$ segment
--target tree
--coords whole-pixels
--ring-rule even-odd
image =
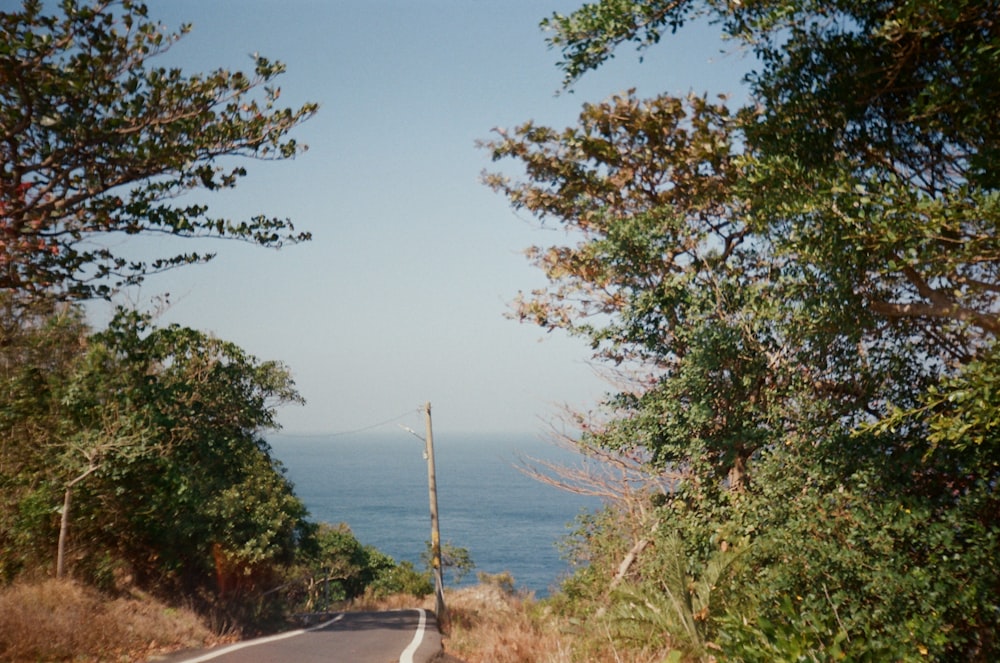
[[[154,63],[191,28],[185,25],[172,34],[150,18],[145,4],[129,0],[24,0],[19,10],[0,11],[0,380],[6,388],[0,403],[0,541],[5,551],[0,570],[5,578],[49,564],[54,552],[59,576],[67,569],[98,585],[111,584],[120,570],[143,583],[199,591],[237,575],[243,589],[272,581],[276,570],[291,561],[307,531],[306,513],[261,433],[276,426],[275,406],[300,400],[285,366],[252,358],[234,345],[187,328],[155,329],[148,316],[123,312],[101,333],[88,330],[76,300],[112,296],[118,287],[139,284],[148,274],[213,257],[193,252],[137,260],[120,247],[127,236],[213,237],[248,241],[272,248],[309,239],[288,220],[258,216],[243,221],[215,217],[193,192],[233,188],[246,173],[242,159],[288,159],[302,150],[289,133],[316,111],[316,104],[281,109],[276,81],[284,66],[254,54],[251,73],[222,71],[190,75]]]
[[[744,299],[762,295],[749,287],[768,277],[769,266],[748,240],[750,230],[740,216],[743,206],[731,189],[740,169],[733,159],[732,119],[725,106],[694,97],[685,100],[664,96],[644,102],[629,94],[583,108],[579,128],[558,132],[528,123],[489,145],[496,159],[514,157],[523,161],[530,181],[520,184],[500,175],[487,176],[487,183],[507,194],[515,206],[563,224],[581,239],[577,245],[529,249],[529,257],[545,271],[554,287],[538,290],[518,300],[518,315],[549,328],[561,327],[588,337],[601,356],[617,363],[640,363],[648,366],[647,382],[663,375],[684,375],[690,360],[707,355],[700,343],[723,344],[748,333],[739,317]],[[707,452],[719,456],[718,472],[739,475],[756,446],[740,432],[753,416],[735,409],[703,422],[705,429],[726,430],[731,434],[713,436],[718,445]],[[644,444],[663,465],[687,457],[691,430],[682,424],[675,430],[646,430]],[[730,384],[728,403],[753,403],[752,393],[764,383]],[[758,339],[746,339],[752,363],[767,359]],[[685,387],[689,399],[703,399],[713,394],[700,383]],[[716,372],[734,372],[735,367],[717,366]],[[736,352],[730,360],[744,363],[744,355]]]
[[[153,60],[176,44],[191,26],[170,33],[149,18],[145,4],[128,0],[60,1],[60,15],[49,14],[40,0],[24,0],[21,10],[0,13],[0,285],[5,290],[67,298],[107,297],[118,287],[141,282],[146,275],[184,264],[209,260],[213,254],[191,252],[144,261],[118,253],[111,236],[154,235],[231,238],[273,247],[310,238],[308,233],[296,232],[290,220],[258,216],[241,222],[211,216],[206,205],[183,201],[183,194],[200,189],[212,191],[234,187],[247,170],[232,158],[288,159],[303,149],[288,134],[318,109],[314,103],[295,109],[276,106],[280,89],[273,84],[285,66],[255,54],[251,72],[221,70],[187,76],[177,68],[154,67]]]
[[[312,528],[303,544],[299,561],[304,567],[301,572],[306,576],[304,607],[307,612],[315,611],[318,606],[328,610],[330,600],[339,601],[360,596],[373,579],[373,573],[368,564],[370,553],[356,538],[346,523],[341,523],[335,526],[323,522]],[[331,589],[330,582],[335,583]]]
[[[0,545],[5,551],[0,567],[0,578],[7,580],[26,570],[32,570],[43,560],[50,560],[57,530],[52,527],[51,517],[60,494],[61,478],[58,474],[65,466],[66,455],[60,453],[61,415],[61,386],[71,379],[74,364],[85,348],[88,331],[80,311],[71,307],[55,307],[50,301],[28,309],[17,306],[7,292],[0,297],[0,395],[0,457],[4,470],[0,475]]]
[[[472,559],[468,549],[454,545],[450,542],[445,542],[440,549],[442,571],[450,569],[452,573],[452,583],[460,583],[475,567],[475,563]],[[425,551],[421,553],[421,561],[426,569],[426,577],[430,582],[434,571],[434,556],[431,542],[427,540]]]
[[[260,362],[232,344],[180,326],[155,328],[145,315],[121,312],[104,332],[88,334],[77,308],[63,304],[63,313],[29,320],[24,309],[14,309],[28,326],[0,344],[6,398],[0,411],[0,461],[6,469],[0,484],[0,519],[6,556],[1,570],[6,578],[56,560],[59,571],[73,569],[77,576],[103,585],[117,569],[124,569],[139,582],[171,584],[181,589],[212,587],[217,574],[212,553],[217,548],[231,568],[241,571],[243,583],[263,581],[294,557],[307,528],[305,510],[261,433],[276,426],[275,407],[301,401],[286,369],[276,362]]]
[[[278,427],[274,409],[281,404],[302,402],[286,367],[275,361],[259,361],[233,344],[176,324],[163,328],[154,327],[145,315],[121,312],[107,330],[93,336],[93,345],[105,347],[114,368],[98,368],[92,375],[104,388],[91,390],[133,416],[139,416],[153,427],[139,451],[134,446],[106,465],[94,487],[91,507],[102,514],[98,536],[124,551],[140,572],[190,586],[205,584],[216,574],[210,551],[216,544],[229,565],[243,569],[248,576],[292,560],[307,513],[261,433]],[[156,559],[154,566],[143,568],[136,560]]]
[[[628,1],[590,3],[571,16],[554,16],[545,23],[555,33],[550,42],[564,52],[563,66],[570,82],[610,57],[615,45],[632,40],[645,47],[657,41],[665,28],[678,29],[693,16],[706,15],[722,24],[727,34],[751,47],[761,67],[747,76],[755,106],[744,108],[741,130],[755,163],[745,193],[756,219],[792,250],[800,250],[816,266],[832,269],[842,265],[845,247],[867,256],[854,275],[867,305],[888,319],[917,319],[929,335],[964,334],[992,337],[998,332],[996,277],[996,253],[996,168],[1000,152],[1000,122],[993,110],[1000,94],[989,82],[996,72],[1000,41],[996,2],[940,1],[925,3],[808,3],[795,0],[771,0],[755,3]]]
[[[84,416],[88,421],[82,422],[75,416],[64,421],[63,431],[69,438],[61,458],[62,464],[69,474],[64,483],[63,500],[61,511],[56,561],[56,578],[64,577],[66,570],[66,550],[70,529],[72,496],[75,487],[92,475],[104,469],[109,462],[138,456],[148,452],[147,446],[153,436],[151,430],[142,419],[142,412],[127,414],[114,404],[101,399],[88,405],[100,409],[96,412],[91,412]],[[74,385],[70,384],[63,404],[70,409],[74,408]]]
[[[650,609],[677,607],[676,588],[712,585],[714,598],[683,624],[689,635],[715,639],[725,652],[743,660],[773,660],[826,652],[855,658],[900,659],[923,656],[987,661],[996,654],[997,566],[1000,474],[993,381],[1000,306],[998,234],[998,91],[987,83],[1000,75],[1000,16],[996,2],[753,2],[604,0],[546,20],[570,84],[629,40],[645,48],[695,19],[713,20],[757,57],[747,80],[751,101],[739,109],[701,97],[636,100],[632,94],[585,106],[577,126],[562,131],[526,124],[486,144],[496,159],[514,158],[525,167],[523,180],[487,175],[487,183],[539,218],[568,228],[576,244],[531,249],[528,254],[547,273],[551,285],[518,300],[520,317],[585,336],[602,358],[625,364],[637,379],[609,400],[610,423],[583,431],[584,444],[650,452],[653,472],[674,471],[683,479],[662,497],[648,545],[633,565],[624,590],[634,593],[617,617],[626,620],[637,591]],[[601,539],[616,528],[597,522],[581,534],[594,551],[623,549]],[[736,548],[744,553],[719,576],[721,556]]]

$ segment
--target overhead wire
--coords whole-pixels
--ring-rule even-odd
[[[411,415],[420,413],[422,409],[418,408],[414,410],[410,410],[385,420],[358,428],[340,431],[304,434],[289,434],[290,437],[310,437],[315,438],[322,437],[326,438],[331,437],[338,437],[356,434],[368,431],[394,423]]]

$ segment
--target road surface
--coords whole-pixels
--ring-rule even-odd
[[[386,612],[341,613],[314,626],[303,629],[197,652],[190,652],[152,659],[158,663],[351,663],[427,663],[441,652],[441,638],[433,615],[424,610],[401,610]]]

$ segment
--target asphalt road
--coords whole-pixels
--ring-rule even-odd
[[[308,628],[197,652],[189,652],[153,659],[158,663],[311,663],[427,663],[441,652],[441,638],[433,614],[423,610],[401,610],[386,612],[341,613],[324,622]]]

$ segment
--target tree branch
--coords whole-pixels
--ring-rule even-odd
[[[1000,318],[961,306],[949,300],[945,302],[907,303],[897,303],[878,301],[870,301],[870,309],[876,313],[892,318],[943,318],[968,323],[980,329],[993,335],[1000,335]]]

